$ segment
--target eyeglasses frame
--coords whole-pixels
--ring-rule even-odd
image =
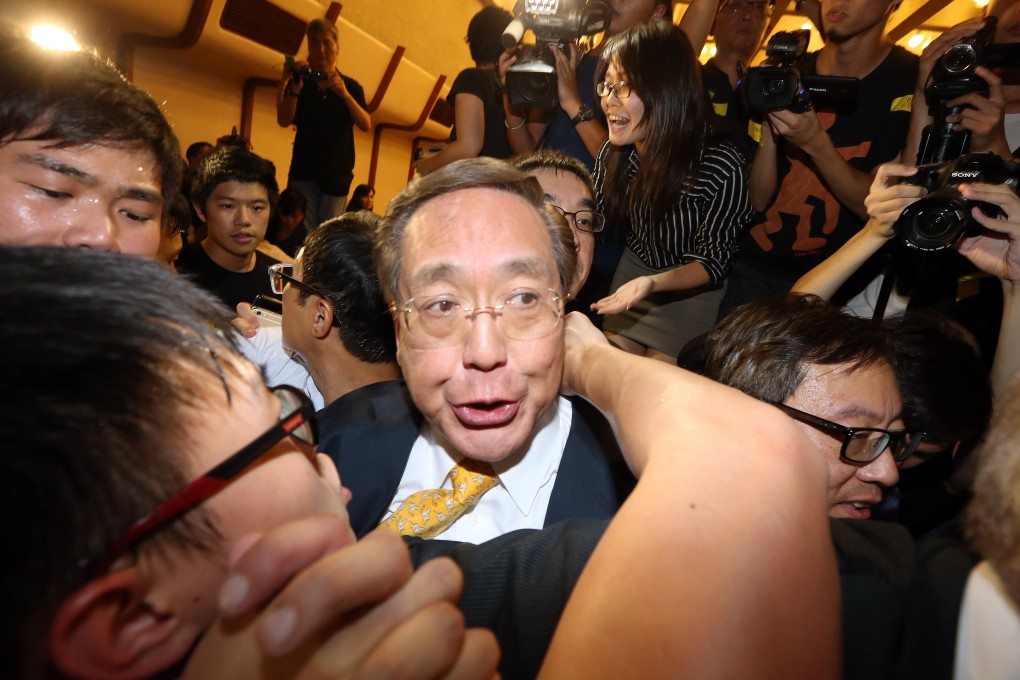
[[[769,402],[796,420],[816,427],[838,438],[842,436],[840,454],[840,458],[843,462],[857,466],[867,465],[879,458],[884,451],[888,448],[895,462],[900,463],[908,459],[916,450],[923,439],[924,432],[903,430],[895,431],[886,430],[881,428],[859,427],[849,427],[803,411],[779,402]],[[879,432],[885,434],[888,439],[872,458],[866,461],[854,460],[846,456],[846,450],[852,437],[859,432]],[[899,441],[908,434],[917,437],[912,446],[906,445],[898,456],[895,452]]]
[[[292,435],[310,446],[309,458],[313,461],[317,436],[314,405],[303,392],[289,385],[280,385],[271,389],[274,395],[284,391],[297,397],[298,405],[294,410],[280,418],[278,422],[250,443],[183,487],[161,503],[153,510],[136,521],[111,543],[104,557],[91,568],[92,573],[99,574],[107,571],[114,562],[131,549],[192,509],[207,501],[239,478],[256,462],[285,438]],[[308,442],[293,434],[302,426],[307,424],[310,428],[312,441]]]
[[[594,234],[602,232],[605,226],[605,215],[594,210],[586,209],[570,212],[554,204],[548,204],[557,212],[566,218],[570,218],[571,223],[580,231],[584,233]],[[586,212],[598,217],[602,218],[601,224],[597,230],[587,230],[581,227],[577,221],[576,215],[582,212]]]

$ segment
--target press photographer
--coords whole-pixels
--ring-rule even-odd
[[[904,160],[922,163],[943,161],[958,157],[968,151],[990,151],[1008,159],[1020,145],[1020,86],[1014,77],[1004,84],[1001,70],[994,68],[1002,63],[1019,64],[1020,56],[1016,43],[1020,42],[1020,2],[1016,0],[995,0],[988,6],[987,17],[968,20],[946,31],[926,48],[921,58],[919,77],[915,91],[915,101],[928,100],[929,107],[915,106]],[[966,67],[962,78],[935,78],[945,70],[941,63],[946,55],[952,57],[950,68],[957,64]],[[926,140],[922,139],[927,128],[933,132]],[[939,113],[944,113],[944,120],[939,120]]]
[[[296,126],[296,132],[288,185],[297,189],[308,198],[305,225],[309,233],[322,222],[344,212],[353,175],[355,156],[353,126],[365,131],[372,129],[362,86],[356,80],[342,74],[336,66],[339,49],[339,34],[335,25],[326,19],[315,19],[309,23],[306,31],[308,47],[308,61],[287,60],[277,93],[277,122],[282,127]]]
[[[557,78],[554,51],[558,49],[566,55],[576,49],[580,38],[597,34],[606,31],[612,10],[608,0],[563,0],[557,3],[544,0],[518,0],[514,9],[515,17],[506,28],[502,36],[503,48],[512,49],[518,46],[526,30],[533,31],[536,40],[534,45],[521,48],[517,61],[506,70],[505,84],[511,106],[518,107],[553,109],[557,104]]]
[[[603,42],[582,55],[573,41],[567,41],[565,50],[550,45],[545,48],[555,65],[555,83],[558,106],[548,109],[513,106],[504,87],[504,110],[509,142],[514,153],[525,153],[540,146],[561,151],[580,160],[590,169],[594,169],[595,157],[608,136],[605,118],[595,94],[595,71]],[[602,40],[646,21],[671,18],[671,0],[614,0]],[[503,53],[499,60],[499,76],[505,82],[509,69],[524,61],[516,48]],[[573,5],[584,4],[583,0],[573,0]],[[693,6],[707,0],[694,0]]]
[[[804,54],[797,62],[798,73],[857,78],[860,82],[855,104],[851,110],[797,112],[788,108],[769,111],[763,118],[759,148],[750,172],[749,191],[753,207],[766,213],[762,222],[751,227],[741,242],[720,312],[720,317],[744,302],[787,290],[802,275],[834,252],[861,228],[866,218],[864,199],[870,186],[873,168],[896,157],[902,148],[910,119],[910,103],[916,80],[917,58],[884,38],[886,24],[899,0],[872,0],[850,3],[839,0],[821,0],[821,15],[826,41],[820,51]]]

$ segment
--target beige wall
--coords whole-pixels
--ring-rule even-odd
[[[187,50],[140,48],[135,53],[133,80],[162,104],[184,148],[197,140],[213,141],[240,123],[244,82],[250,76],[279,80],[284,57],[220,28],[219,22],[225,0],[215,0],[203,33],[197,45]],[[131,32],[169,36],[182,29],[191,0],[166,0],[153,4],[130,0],[57,0],[45,7],[34,0],[7,0],[14,5],[4,11],[4,21],[21,27],[44,20],[61,25],[77,35],[80,42],[96,46],[109,57],[121,34]],[[438,40],[435,49],[408,50],[379,109],[373,115],[373,123],[410,124],[419,117],[439,75],[413,62],[412,50],[425,59],[430,52],[447,55],[451,71],[442,94],[448,89],[456,72],[470,64],[463,36],[466,25],[454,31],[452,13],[479,6],[477,0],[442,0],[444,21],[459,38]],[[341,36],[340,70],[361,82],[371,102],[396,46],[400,31],[389,45],[366,32],[351,19],[360,10],[374,6],[379,16],[391,15],[427,29],[421,10],[427,3],[409,0],[392,3],[363,0],[345,3],[338,25]],[[381,138],[376,184],[378,212],[384,210],[390,198],[406,185],[413,136],[422,135],[443,138],[449,133],[446,128],[430,122],[420,132],[383,131]],[[276,126],[274,90],[261,88],[256,93],[251,140],[255,151],[276,163],[281,186],[285,186],[294,131]],[[374,134],[355,130],[356,151],[355,184],[368,181]],[[322,16],[328,3],[315,0],[273,0],[302,20]],[[416,12],[400,11],[396,5],[418,8]]]

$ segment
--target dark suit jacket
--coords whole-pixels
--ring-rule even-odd
[[[330,436],[320,450],[332,458],[338,469],[343,484],[352,491],[353,496],[347,507],[352,527],[359,538],[375,528],[383,518],[396,493],[421,423],[421,416],[415,413],[399,417],[377,420],[347,427],[338,435]],[[596,436],[591,419],[600,416],[572,401],[574,408],[571,427],[557,474],[545,520],[545,527],[561,520],[577,518],[610,519],[615,513],[622,501],[612,465],[618,454],[615,443]]]
[[[445,555],[453,558],[464,572],[464,588],[458,604],[464,614],[466,626],[490,628],[499,640],[502,651],[499,671],[505,679],[535,678],[566,603],[586,563],[609,523],[605,521],[574,520],[543,529],[515,531],[479,545],[439,540],[407,539],[416,568],[426,560]],[[882,522],[834,519],[830,523],[841,583],[844,652],[843,677],[848,680],[874,680],[893,676],[900,645],[916,549],[908,532],[901,526]],[[797,584],[790,584],[790,598],[798,596]]]

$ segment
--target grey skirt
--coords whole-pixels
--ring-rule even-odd
[[[718,310],[724,291],[724,284],[719,284],[690,290],[655,293],[640,301],[627,311],[605,317],[604,331],[615,333],[671,356],[675,357],[688,341],[708,331],[714,326]],[[648,267],[627,247],[622,257],[613,279],[612,291],[616,290],[624,283],[640,276],[651,275],[664,271]]]

